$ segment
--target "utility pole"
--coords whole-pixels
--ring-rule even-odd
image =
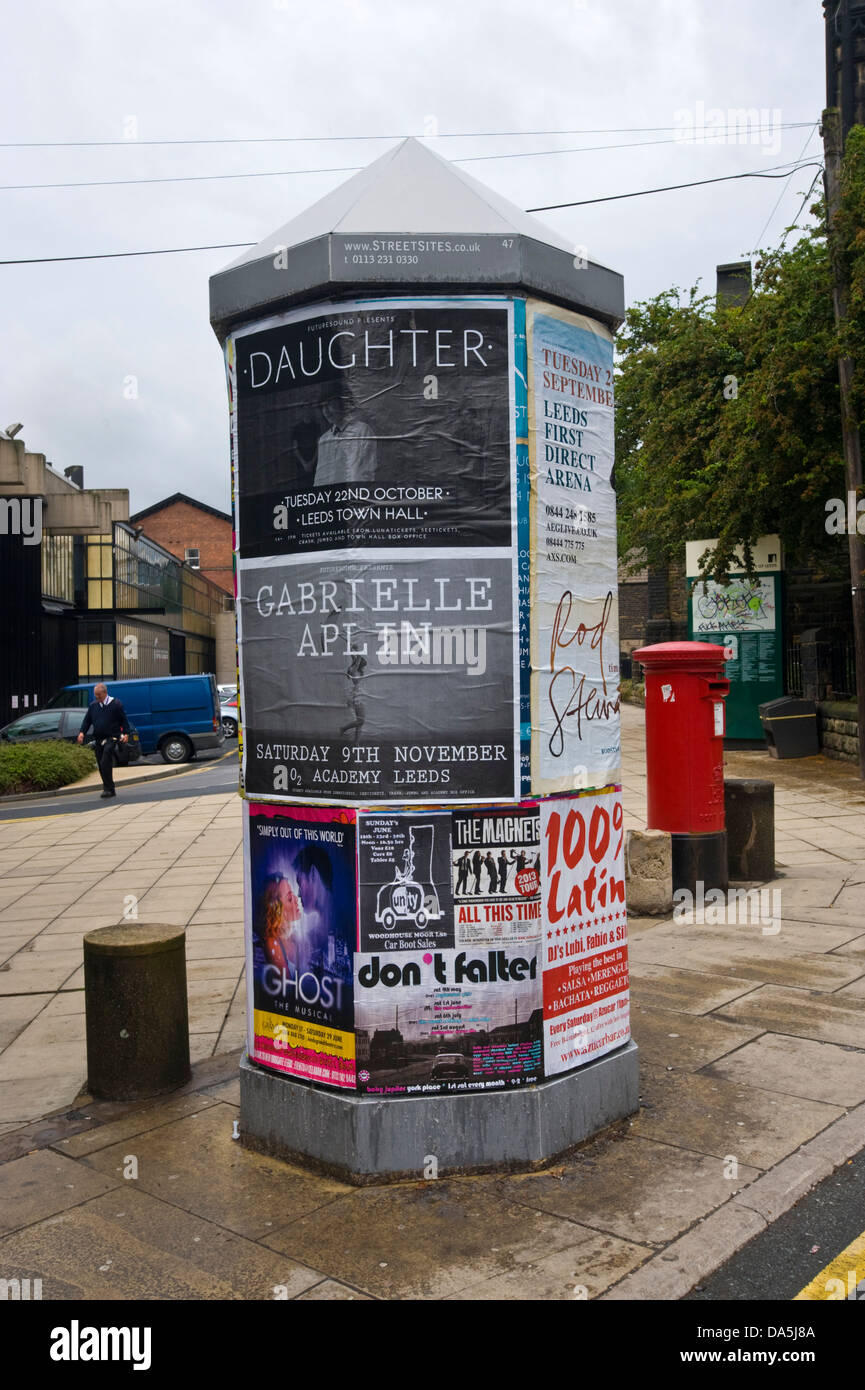
[[[843,256],[837,232],[836,220],[841,200],[841,168],[844,146],[849,127],[861,113],[854,104],[853,59],[854,29],[861,29],[863,5],[844,0],[824,0],[827,46],[827,107],[821,115],[825,162],[824,182],[826,201],[828,238],[833,282],[833,297],[836,326],[840,329],[846,320],[848,311],[848,289]],[[865,781],[865,545],[855,525],[848,532],[848,538],[858,715],[859,775]],[[839,356],[838,363],[846,492],[859,498],[863,481],[861,439],[852,407],[853,362],[849,356]],[[846,118],[842,125],[842,109]]]

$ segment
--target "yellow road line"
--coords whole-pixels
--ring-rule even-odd
[[[865,1278],[865,1231],[839,1254],[802,1290],[796,1295],[794,1301],[815,1300],[835,1301],[847,1298]]]

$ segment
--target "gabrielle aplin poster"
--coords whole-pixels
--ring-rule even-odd
[[[238,628],[241,659],[241,706],[244,714],[243,781],[247,795],[360,803],[504,799],[519,795],[518,662],[515,589],[516,571],[511,552],[384,551],[361,559],[355,553],[238,561]]]
[[[250,996],[248,1048],[251,1059],[291,1075],[349,1089],[355,1086],[355,1060],[352,963],[356,936],[356,888],[355,827],[352,813],[335,809],[291,808],[245,802],[243,807],[246,863],[247,977]]]
[[[614,779],[620,762],[616,520],[613,484],[613,337],[604,326],[579,314],[531,300],[527,311],[529,453],[532,483],[531,654],[532,792],[541,795],[603,785]]]

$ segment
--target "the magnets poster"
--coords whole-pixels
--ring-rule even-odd
[[[451,857],[456,945],[495,945],[537,942],[540,934],[540,807],[534,804],[503,808],[488,807],[453,811]]]
[[[623,812],[620,788],[608,791],[542,802],[543,878],[542,918],[543,958],[544,1067],[547,1077],[567,1072],[626,1043],[630,1035]]]
[[[247,868],[247,975],[251,992],[249,1054],[253,1060],[295,1076],[342,1087],[355,1088],[355,1061],[352,966],[356,929],[355,827],[350,812],[245,804],[245,824]]]
[[[383,1097],[508,1089],[536,1082],[542,1078],[542,1022],[540,950],[535,947],[361,954],[356,955],[355,1012],[358,1090]]]
[[[244,787],[250,795],[367,803],[511,798],[518,794],[519,768],[514,568],[510,554],[455,552],[381,552],[366,559],[333,556],[239,561],[238,571],[241,701],[244,717]]]
[[[555,306],[529,301],[527,317],[530,457],[532,481],[531,642],[532,792],[543,795],[610,783],[620,762],[616,523],[613,485],[613,337],[603,325]]]
[[[235,410],[237,552],[243,558],[344,549],[439,547],[499,548],[512,545],[514,471],[512,306],[504,299],[446,298],[365,301],[293,311],[232,335],[227,360]]]

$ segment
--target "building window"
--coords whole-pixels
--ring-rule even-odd
[[[42,563],[42,589],[43,595],[67,601],[71,603],[75,600],[74,561],[74,537],[70,535],[46,535],[43,539],[41,555]]]
[[[113,606],[113,551],[111,536],[88,535],[86,539],[87,545],[87,606],[91,609],[103,609],[110,610]]]
[[[185,561],[192,569],[200,569],[200,550],[197,548],[185,548]]]

